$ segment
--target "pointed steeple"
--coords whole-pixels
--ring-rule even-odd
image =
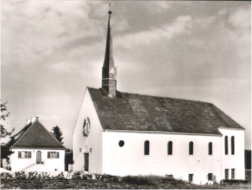
[[[108,96],[109,97],[113,98],[116,97],[116,83],[117,83],[116,79],[116,75],[117,73],[116,68],[114,64],[113,52],[112,45],[113,47],[112,38],[112,31],[110,23],[111,15],[112,13],[109,9],[108,14],[109,14],[107,30],[107,35],[105,51],[105,55],[104,62],[102,70],[102,89],[104,89]]]

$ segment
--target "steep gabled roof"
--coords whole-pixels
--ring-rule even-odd
[[[125,93],[117,91],[117,98],[108,98],[102,89],[96,89],[88,87],[89,92],[101,123],[103,129],[118,130],[147,131],[175,132],[192,133],[215,134],[221,134],[218,130],[219,127],[233,128],[238,129],[243,129],[240,125],[233,120],[214,105],[210,103],[195,101],[171,98]]]
[[[15,139],[16,134],[8,144],[6,145],[12,148],[37,148],[56,149],[66,149],[63,145],[59,143],[49,131],[37,120],[25,126],[18,134],[18,137]]]

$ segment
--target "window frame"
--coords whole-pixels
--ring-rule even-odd
[[[170,140],[167,144],[167,154],[168,156],[172,156],[173,154],[173,142],[171,141]]]
[[[235,179],[235,168],[232,168],[231,171],[231,179]]]
[[[225,180],[228,180],[229,178],[229,169],[225,169]]]
[[[60,155],[58,151],[48,151],[47,154],[47,158],[50,159],[59,159],[60,157]],[[56,155],[56,156],[55,157],[55,155]]]
[[[189,143],[189,155],[192,156],[194,155],[194,144],[191,140]]]
[[[235,155],[235,138],[233,135],[231,138],[231,155]]]
[[[225,155],[228,155],[228,136],[225,136],[224,139],[224,145]]]
[[[208,144],[208,155],[213,155],[213,148],[212,144],[214,143],[210,142]]]
[[[32,157],[32,152],[30,151],[18,151],[18,159],[31,159]]]
[[[147,139],[144,143],[144,156],[149,156],[150,154],[150,143]]]

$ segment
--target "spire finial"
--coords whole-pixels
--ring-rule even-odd
[[[111,4],[110,2],[109,4],[109,9],[108,14],[112,14],[112,12],[110,8]]]

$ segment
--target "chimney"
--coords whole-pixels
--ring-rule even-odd
[[[38,120],[39,117],[32,117],[31,122],[32,120],[32,124],[33,123]]]
[[[25,125],[29,125],[31,122],[31,120],[27,119],[27,124]]]

